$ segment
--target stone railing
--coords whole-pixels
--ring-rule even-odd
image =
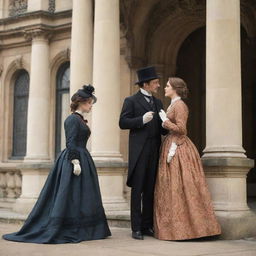
[[[0,168],[0,202],[13,202],[17,198],[20,196],[21,192],[22,179],[20,170],[16,169],[14,169]]]

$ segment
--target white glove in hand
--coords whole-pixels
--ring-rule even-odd
[[[161,109],[159,113],[160,119],[161,117],[162,122],[166,122],[164,121],[168,120],[167,115],[163,109]]]
[[[80,163],[78,159],[74,159],[71,161],[74,166],[73,173],[74,175],[79,176],[81,172],[81,168]]]
[[[149,122],[153,119],[153,116],[154,112],[150,111],[146,113],[143,115],[143,124],[145,124]]]
[[[167,159],[167,163],[171,163],[170,162],[172,158],[175,154],[177,148],[177,144],[173,142],[172,143],[168,153]]]

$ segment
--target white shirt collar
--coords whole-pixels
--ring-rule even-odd
[[[83,119],[85,119],[85,113],[81,112],[83,111],[78,110],[74,111],[83,116]]]
[[[178,96],[176,97],[175,98],[171,100],[171,105],[172,105],[177,101],[181,99],[182,98]]]
[[[142,88],[140,88],[141,93],[147,96],[152,96],[152,94],[144,89]]]

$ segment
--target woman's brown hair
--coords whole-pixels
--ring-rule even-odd
[[[188,95],[189,91],[186,84],[184,80],[178,77],[170,77],[169,80],[169,82],[172,87],[181,98],[186,99]]]
[[[78,95],[78,93],[76,93],[72,96],[71,101],[70,107],[71,111],[71,112],[75,112],[77,109],[79,105],[79,103],[83,103],[88,102],[92,100],[93,100],[92,97],[85,98]]]

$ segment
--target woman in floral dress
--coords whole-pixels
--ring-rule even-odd
[[[154,211],[154,225],[156,238],[163,240],[184,240],[217,235],[221,234],[221,229],[219,224],[216,219],[213,208],[200,157],[198,152],[195,146],[187,136],[187,128],[186,128],[189,111],[187,106],[181,98],[186,98],[188,91],[186,84],[181,78],[169,78],[165,91],[165,96],[171,99],[171,104],[167,110],[167,114],[162,110],[159,114],[163,122],[162,126],[169,131],[162,144],[157,178],[155,190]]]

